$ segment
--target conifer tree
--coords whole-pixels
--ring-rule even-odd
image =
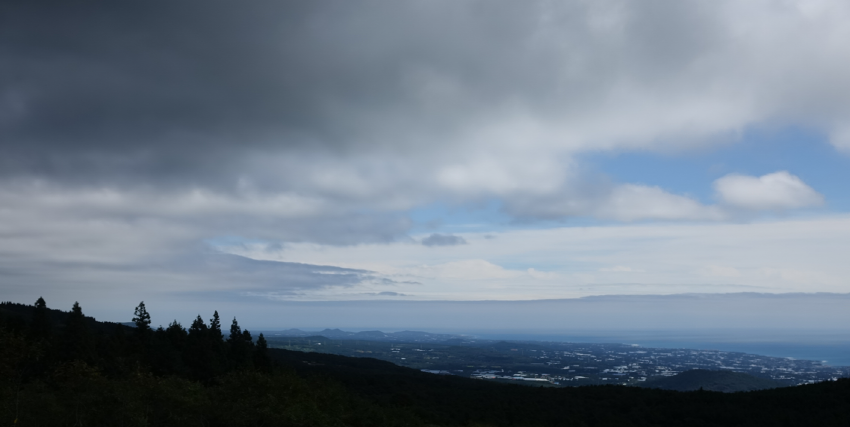
[[[199,314],[189,328],[186,341],[186,347],[183,353],[183,361],[185,366],[189,368],[191,376],[199,380],[208,380],[215,374],[212,358],[212,346],[209,337],[209,329]]]
[[[228,341],[232,345],[237,342],[241,340],[242,336],[241,328],[238,324],[237,320],[234,316],[230,329],[230,333]]]
[[[256,344],[253,356],[254,362],[254,366],[258,369],[263,370],[267,370],[271,368],[271,363],[268,352],[268,345],[262,333],[260,333]]]
[[[63,356],[66,360],[80,360],[88,362],[93,361],[94,353],[93,342],[89,332],[85,317],[78,302],[75,302],[67,318],[66,323],[61,336],[61,348]]]
[[[223,339],[223,335],[221,330],[221,326],[219,314],[216,309],[213,317],[210,321],[209,331],[210,337],[213,342],[218,343]]]
[[[135,352],[142,357],[146,363],[150,363],[152,355],[151,353],[152,339],[153,332],[150,326],[151,322],[150,315],[147,311],[143,300],[134,310],[134,316],[132,320],[136,326],[133,331],[133,340],[132,344],[135,348]]]
[[[190,336],[200,337],[202,335],[206,335],[207,327],[200,315],[198,315],[190,327],[188,334]]]
[[[168,340],[171,344],[173,348],[181,352],[185,346],[186,341],[188,334],[187,332],[177,320],[175,319],[168,327],[165,331],[165,334]]]
[[[230,335],[227,341],[229,349],[231,365],[235,368],[241,368],[247,366],[251,359],[250,348],[245,340],[245,334],[241,329],[235,317],[233,318],[230,330]]]
[[[242,332],[242,341],[244,358],[244,362],[243,362],[245,366],[251,366],[253,363],[253,356],[254,346],[253,339],[250,332],[247,329]]]
[[[136,330],[139,334],[145,334],[149,333],[151,329],[150,325],[151,323],[150,316],[145,307],[144,301],[141,301],[134,311],[134,316],[132,320],[135,324]]]
[[[35,339],[45,339],[50,336],[51,326],[45,300],[41,297],[39,297],[35,304],[35,308],[31,325],[31,336]]]
[[[224,370],[228,364],[227,359],[227,351],[226,344],[223,339],[224,337],[221,328],[221,324],[219,315],[216,309],[214,313],[213,317],[210,321],[210,325],[208,333],[208,337],[211,353],[210,365],[213,372],[220,372]]]

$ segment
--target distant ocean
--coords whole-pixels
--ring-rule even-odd
[[[485,339],[525,340],[585,343],[611,343],[634,344],[644,347],[655,348],[681,348],[738,352],[769,356],[819,361],[830,366],[850,366],[850,333],[842,332],[817,333],[807,332],[784,333],[775,331],[664,331],[625,333],[559,334],[511,333],[496,333],[489,331],[474,334]]]

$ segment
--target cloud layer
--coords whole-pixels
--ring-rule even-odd
[[[421,243],[426,246],[450,246],[468,243],[463,238],[459,236],[435,233],[434,233],[429,236],[423,239],[422,239]]]
[[[652,186],[620,185],[589,179],[574,159],[575,154],[590,151],[683,149],[733,141],[745,126],[779,121],[822,129],[837,147],[844,147],[850,114],[850,62],[843,53],[850,7],[836,2],[714,2],[710,5],[654,3],[611,2],[429,2],[353,5],[325,2],[302,4],[263,2],[237,6],[226,2],[113,4],[88,7],[65,5],[49,14],[32,2],[8,7],[0,50],[0,111],[3,145],[0,173],[6,180],[39,179],[122,192],[146,189],[203,193],[233,205],[225,209],[238,210],[247,197],[255,204],[317,204],[346,215],[361,211],[401,211],[439,200],[459,203],[496,197],[504,201],[506,213],[531,219],[589,215],[624,220],[717,217],[716,213],[699,209],[693,201]]]
[[[319,299],[404,295],[452,296],[441,287],[423,291],[421,277],[449,277],[441,286],[465,286],[463,295],[547,296],[564,273],[533,262],[520,266],[477,253],[484,235],[445,229],[416,231],[412,211],[439,204],[461,210],[496,204],[506,220],[477,226],[482,229],[565,220],[636,223],[641,221],[716,223],[826,204],[826,199],[791,167],[704,177],[707,189],[713,180],[717,203],[661,182],[619,182],[584,163],[585,155],[634,152],[683,153],[736,144],[751,127],[810,129],[839,150],[850,150],[850,56],[846,55],[850,3],[821,1],[632,2],[627,0],[575,1],[282,2],[269,0],[240,4],[223,1],[148,2],[50,5],[35,1],[4,6],[0,37],[0,284],[5,294],[25,295],[53,286],[67,293],[83,288],[117,294],[145,283],[158,290],[252,293],[269,297],[306,292]],[[700,262],[680,260],[689,270],[726,278],[755,278],[755,267],[712,262],[713,254],[699,252]],[[651,269],[614,257],[591,268],[592,274],[619,285]],[[388,267],[374,251],[370,260],[357,260],[356,249],[415,247],[425,263]],[[257,263],[238,258],[209,262],[210,247],[260,260],[301,247],[303,265]],[[814,277],[808,267],[789,282],[798,287],[807,280],[833,290],[833,272]],[[530,233],[510,248],[546,241],[545,235]],[[508,281],[530,279],[530,285],[517,288]],[[597,232],[598,242],[610,241],[606,231]],[[333,257],[339,249],[355,260]],[[664,226],[651,232],[667,237]]]

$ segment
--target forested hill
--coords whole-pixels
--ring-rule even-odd
[[[208,322],[198,317],[188,329],[174,323],[165,328],[151,329],[146,307],[141,303],[134,311],[135,328],[87,320],[77,303],[70,313],[52,315],[41,299],[36,307],[0,303],[0,423],[21,426],[121,425],[196,426],[473,426],[754,426],[799,425],[842,426],[850,424],[850,380],[744,393],[685,392],[617,386],[595,386],[568,388],[541,388],[517,386],[446,375],[433,375],[372,359],[299,352],[266,348],[264,339],[254,338],[233,320],[229,333],[223,332],[216,312]]]
[[[13,328],[16,323],[21,325],[28,324],[32,321],[36,311],[36,307],[32,305],[23,304],[11,302],[2,302],[0,305],[0,319],[4,319]],[[71,313],[57,309],[52,309],[45,306],[41,311],[46,319],[47,324],[60,329],[64,327]],[[106,333],[113,332],[119,324],[110,322],[97,321],[94,317],[83,316],[83,320],[90,331],[96,333]],[[128,326],[124,325],[125,331],[129,332],[132,328]]]

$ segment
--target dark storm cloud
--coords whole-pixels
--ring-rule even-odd
[[[422,245],[427,246],[451,246],[458,245],[467,244],[466,240],[463,237],[452,235],[434,233],[429,236],[425,238],[421,241]]]
[[[305,150],[345,156],[353,150],[388,150],[402,152],[449,138],[472,122],[491,119],[495,111],[507,104],[520,104],[541,117],[556,117],[564,113],[563,99],[571,100],[566,110],[581,108],[581,100],[596,98],[596,83],[621,72],[610,55],[585,55],[594,48],[619,50],[617,39],[590,36],[593,10],[575,2],[555,7],[547,2],[304,2],[149,1],[143,2],[96,2],[81,4],[26,2],[5,6],[0,38],[0,104],[4,145],[3,171],[82,179],[176,184],[232,187],[239,176],[250,175],[275,188],[293,184],[262,180],[263,172],[253,170],[248,153]],[[630,73],[656,80],[658,71],[685,66],[695,53],[692,47],[712,44],[707,12],[677,6],[653,4],[630,12],[636,15],[626,23],[636,46],[630,60],[641,64]],[[581,73],[581,85],[568,76]]]
[[[467,34],[466,22],[426,3],[269,2],[153,2],[97,2],[80,5],[29,2],[6,6],[0,32],[0,83],[4,174],[22,173],[68,178],[155,183],[165,178],[171,184],[232,186],[240,174],[254,175],[244,155],[252,150],[327,149],[344,151],[363,144],[386,144],[373,126],[393,127],[416,123],[385,123],[404,118],[444,123],[465,118],[452,116],[450,107],[442,115],[423,110],[416,98],[416,71],[448,68],[462,80],[480,80],[489,65],[468,57],[474,49],[484,56],[517,47],[510,37],[527,30],[527,19],[515,19],[520,11],[508,7],[490,8],[480,4],[444,5],[464,15],[477,11],[488,13],[487,26]],[[508,74],[518,71],[504,58],[498,60]],[[405,136],[395,135],[391,143],[404,145]],[[481,89],[476,95],[486,98],[489,91]]]

